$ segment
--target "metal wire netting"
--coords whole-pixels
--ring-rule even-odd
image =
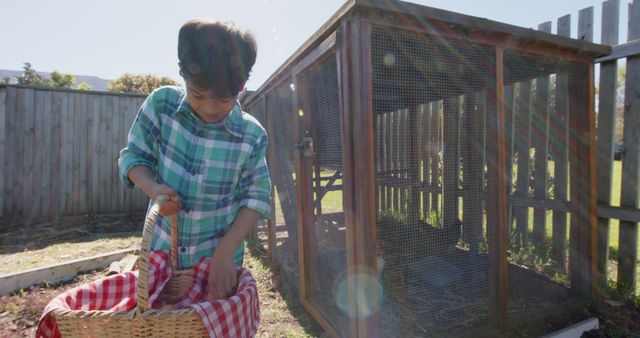
[[[298,245],[296,212],[297,206],[295,171],[295,133],[297,126],[293,104],[293,97],[294,93],[291,88],[291,79],[284,79],[281,83],[266,94],[265,100],[267,120],[267,128],[270,146],[271,160],[268,164],[273,186],[275,190],[275,228],[273,232],[274,238],[273,242],[275,246],[271,251],[272,257],[279,269],[283,281],[291,284],[291,290],[297,291],[299,283]]]
[[[310,299],[319,309],[323,315],[340,334],[348,335],[348,307],[346,294],[347,274],[346,229],[343,206],[341,118],[339,104],[338,70],[335,54],[330,52],[311,68],[301,74],[301,78],[305,81],[308,92],[300,95],[309,97],[310,112],[304,112],[311,115],[311,127],[310,134],[314,140],[314,149],[312,178],[314,213],[314,224],[305,225],[308,229],[307,234],[310,245],[307,249],[312,263],[309,268],[311,288]]]
[[[489,89],[495,87],[495,57],[492,49],[482,45],[409,31],[373,28],[372,45],[377,195],[377,236],[380,248],[379,277],[384,296],[380,325],[382,336],[423,336],[469,329],[487,324],[489,311],[488,286],[488,261],[484,222],[485,158],[485,97]]]
[[[571,165],[588,167],[589,163],[577,163],[577,157],[572,155],[570,145],[572,138],[579,137],[569,129],[570,119],[586,115],[586,69],[584,65],[557,58],[552,58],[515,51],[506,51],[504,59],[507,109],[508,159],[511,181],[510,197],[511,205],[508,249],[510,297],[510,319],[515,323],[541,315],[553,309],[570,304],[571,298],[570,292],[569,255],[570,244],[569,227],[571,216],[569,189]],[[528,313],[530,318],[518,318],[521,312]]]

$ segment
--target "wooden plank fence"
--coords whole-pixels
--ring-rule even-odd
[[[604,282],[609,276],[607,267],[610,259],[616,259],[618,267],[617,276],[618,287],[624,289],[634,286],[638,287],[638,229],[640,194],[640,0],[629,0],[628,5],[628,15],[625,22],[620,22],[620,0],[607,0],[602,3],[601,36],[599,43],[614,46],[612,55],[598,59],[600,72],[597,87],[597,139],[598,237],[598,270]],[[626,58],[626,77],[623,82],[625,87],[623,108],[623,147],[620,156],[622,168],[621,187],[617,190],[613,188],[615,131],[617,108],[616,104],[618,88],[618,67],[625,66],[617,61]],[[578,30],[574,38],[594,42],[594,7],[589,7],[579,11],[578,22]],[[613,218],[619,220],[619,248],[617,257],[610,257],[609,246],[610,222]],[[558,19],[556,34],[570,37],[571,16],[567,15]],[[561,222],[566,222],[566,212],[554,212],[554,238],[565,238],[556,235],[556,231],[566,231],[566,227],[557,225]],[[560,186],[558,180],[567,180],[564,174],[565,168],[555,168],[555,189]],[[619,30],[622,25],[628,27],[627,43],[619,44]],[[620,206],[612,206],[614,190],[620,192]],[[566,200],[566,191],[556,191],[555,199]],[[550,28],[547,23],[540,25],[539,30],[550,32]],[[551,118],[552,129],[563,117]],[[557,78],[558,93],[565,80]],[[557,97],[556,105],[560,107],[565,98]]]
[[[27,221],[42,220],[69,215],[112,213],[121,213],[146,210],[147,198],[138,190],[133,191],[125,189],[119,180],[117,161],[120,149],[124,147],[130,126],[146,96],[142,95],[27,87],[10,85],[0,85],[0,204],[0,220],[19,219]]]

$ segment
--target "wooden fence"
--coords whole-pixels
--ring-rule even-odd
[[[119,180],[117,161],[120,149],[124,147],[131,123],[146,95],[129,95],[101,92],[26,87],[10,85],[0,85],[0,168],[2,172],[0,179],[0,218],[30,221],[37,219],[51,219],[59,216],[107,213],[121,213],[146,210],[147,201],[142,192],[126,190]]]

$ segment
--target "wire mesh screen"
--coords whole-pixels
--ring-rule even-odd
[[[504,59],[505,75],[505,104],[507,136],[507,177],[512,178],[508,184],[510,206],[508,251],[510,296],[509,301],[509,316],[514,320],[530,320],[534,313],[542,314],[568,300],[568,288],[570,280],[568,270],[569,237],[568,232],[570,217],[569,201],[570,139],[569,116],[585,116],[585,67],[562,60],[506,50]],[[579,166],[586,166],[590,163],[575,163]]]
[[[271,251],[273,258],[278,266],[283,280],[292,284],[292,290],[298,291],[298,246],[296,213],[297,209],[295,171],[295,133],[297,125],[293,107],[293,93],[290,79],[285,79],[276,87],[266,94],[266,104],[267,126],[270,148],[268,165],[273,186],[274,192],[276,219],[274,232],[275,238],[272,242],[275,246]]]
[[[308,268],[310,276],[309,296],[311,301],[338,332],[347,335],[348,317],[344,311],[347,307],[346,286],[346,269],[347,265],[346,248],[346,229],[343,206],[341,117],[340,115],[337,65],[334,53],[330,52],[310,69],[304,72],[301,77],[306,84],[305,88],[309,92],[298,94],[308,98],[310,111],[304,113],[311,115],[311,127],[310,134],[313,138],[315,154],[312,159],[311,177],[313,196],[313,224],[304,224],[309,247],[305,248],[310,264]]]
[[[495,57],[493,49],[482,45],[409,31],[374,28],[372,34],[373,85],[377,192],[376,197],[379,277],[384,295],[380,324],[381,336],[430,336],[467,330],[487,324],[489,311],[489,270],[485,229],[485,151],[496,151],[486,148],[485,116],[487,91],[495,87]]]
[[[252,232],[250,238],[253,243],[257,245],[261,248],[266,252],[268,249],[268,225],[267,221],[259,220],[254,224]],[[261,99],[256,101],[252,106],[242,107],[258,120],[262,126],[266,129],[268,127],[267,124],[265,110],[265,101]]]

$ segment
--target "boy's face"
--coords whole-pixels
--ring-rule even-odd
[[[198,116],[206,123],[218,122],[225,118],[231,111],[235,105],[237,99],[236,97],[224,98],[216,98],[211,91],[204,91],[187,84],[187,100]]]

